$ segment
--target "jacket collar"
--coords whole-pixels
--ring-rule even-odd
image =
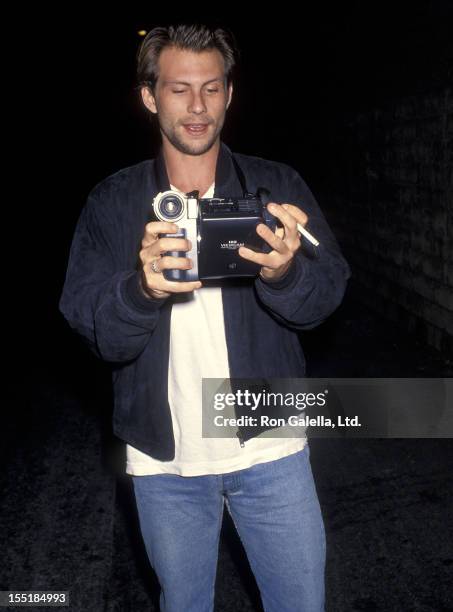
[[[233,164],[231,150],[226,144],[221,141],[216,165],[215,182],[215,190],[214,197],[237,196],[242,196],[242,189]],[[158,192],[162,192],[170,189],[170,184],[166,168],[162,144],[154,162],[154,174],[155,182]]]

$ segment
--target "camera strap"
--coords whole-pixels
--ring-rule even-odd
[[[235,158],[233,152],[231,155],[232,161],[236,171],[243,192],[243,196],[246,198],[253,195],[249,192],[247,188],[245,176],[241,168]]]

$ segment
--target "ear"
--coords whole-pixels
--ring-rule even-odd
[[[151,91],[148,86],[143,86],[141,89],[141,95],[143,103],[148,110],[153,114],[157,114],[157,108],[156,104],[155,99]]]
[[[231,82],[228,89],[228,101],[226,106],[227,110],[231,102],[233,91],[233,86]]]

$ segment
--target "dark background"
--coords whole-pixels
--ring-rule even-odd
[[[33,174],[33,209],[38,215],[40,277],[30,317],[33,333],[30,368],[21,369],[21,385],[33,393],[30,406],[7,411],[2,455],[5,469],[0,481],[4,494],[0,525],[5,541],[1,588],[69,589],[74,597],[73,609],[145,610],[156,593],[139,539],[129,483],[121,477],[122,445],[112,438],[109,372],[70,331],[57,310],[73,231],[89,191],[100,180],[122,168],[154,156],[159,141],[134,90],[135,53],[141,40],[136,32],[179,20],[215,21],[233,30],[242,54],[222,138],[232,150],[288,163],[299,171],[316,196],[351,264],[353,275],[343,305],[321,328],[301,335],[311,376],[452,376],[451,335],[446,328],[451,310],[451,103],[453,2],[382,2],[301,3],[297,10],[270,5],[245,16],[236,8],[207,12],[200,9],[157,11],[154,5],[111,7],[101,16],[75,5],[30,14],[31,35],[17,38],[11,52],[20,52],[26,134],[20,162]],[[453,610],[450,590],[452,537],[451,526],[453,449],[450,440],[313,440],[312,462],[328,533],[327,610]],[[372,209],[390,218],[385,244],[414,239],[417,227],[435,217],[441,226],[436,244],[427,247],[426,260],[436,257],[430,269],[398,263],[398,253],[384,264],[351,239],[349,228],[364,231],[372,244],[380,232],[361,212]],[[252,610],[258,594],[228,520],[219,564],[218,609]],[[422,168],[431,166],[434,154],[439,171],[423,178]],[[380,163],[382,150],[397,151],[386,166]],[[419,294],[427,285],[434,298],[420,302]],[[412,203],[409,230],[404,207],[405,197]],[[439,144],[439,149],[417,149],[419,142]],[[414,293],[406,291],[402,278],[413,279]],[[437,279],[431,269],[443,264],[444,276]],[[365,275],[373,279],[373,287],[366,286]]]
[[[33,95],[33,128],[28,149],[28,162],[39,171],[36,188],[43,201],[39,213],[41,234],[40,249],[47,273],[39,280],[43,281],[37,321],[45,321],[59,337],[61,323],[55,309],[64,277],[68,251],[75,223],[90,189],[109,174],[154,155],[160,138],[150,124],[134,86],[135,55],[140,39],[136,31],[173,21],[192,18],[226,25],[234,31],[242,54],[236,77],[233,101],[227,116],[222,137],[232,150],[286,162],[298,170],[315,194],[347,252],[351,245],[346,235],[345,218],[356,214],[349,201],[356,185],[370,169],[362,167],[366,153],[360,140],[369,140],[380,125],[354,126],[358,118],[414,96],[444,92],[452,75],[452,2],[403,3],[358,2],[303,4],[298,12],[273,8],[260,10],[258,19],[228,11],[215,17],[201,10],[156,14],[156,9],[111,11],[101,18],[76,10],[68,14],[37,15],[38,26],[26,53],[38,67],[38,95]],[[369,187],[360,194],[362,210],[369,195]],[[48,342],[48,326],[39,326],[46,332],[48,352],[54,354],[54,346]],[[389,238],[397,239],[396,228],[389,228]],[[340,206],[333,201],[340,193],[345,201]]]

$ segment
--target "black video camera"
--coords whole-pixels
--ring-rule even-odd
[[[178,257],[191,257],[194,266],[189,270],[176,269],[163,270],[164,278],[173,281],[193,281],[197,280],[257,276],[260,266],[241,257],[238,253],[238,247],[244,246],[258,252],[268,252],[272,249],[256,232],[257,225],[264,222],[273,232],[277,226],[277,220],[267,209],[270,193],[267,189],[259,188],[256,197],[248,193],[243,198],[214,198],[198,199],[198,190],[187,194],[172,190],[159,193],[153,200],[154,213],[158,220],[176,223],[181,230],[177,233],[160,235],[176,238],[185,238],[191,241],[192,247],[190,251],[171,251],[163,254]]]

